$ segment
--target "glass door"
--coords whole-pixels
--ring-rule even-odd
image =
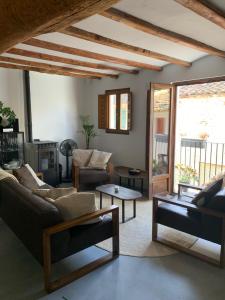
[[[149,171],[149,196],[152,197],[156,193],[168,191],[169,192],[170,190],[173,168],[171,168],[172,160],[172,153],[171,148],[173,143],[172,138],[171,132],[173,129],[173,108],[172,92],[173,87],[168,84],[150,84],[150,91],[148,95],[148,110],[147,137],[148,157],[147,159]]]

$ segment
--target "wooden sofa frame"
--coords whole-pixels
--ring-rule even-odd
[[[219,212],[219,211],[203,207],[198,207],[192,203],[176,200],[178,199],[169,199],[163,196],[163,194],[158,194],[153,197],[153,208],[152,231],[152,240],[160,243],[175,249],[176,250],[181,251],[187,254],[198,258],[206,262],[211,263],[222,268],[225,268],[225,213]],[[184,247],[172,242],[166,240],[162,238],[158,237],[158,229],[157,216],[158,202],[163,202],[178,206],[210,216],[212,216],[223,219],[222,220],[221,244],[220,257],[219,261],[215,259],[209,257],[205,255]],[[190,186],[188,187],[195,188]]]
[[[45,288],[48,293],[52,292],[57,289],[81,277],[99,267],[111,261],[119,256],[119,210],[118,206],[113,205],[108,208],[104,208],[92,213],[84,215],[78,218],[61,223],[50,227],[44,230],[43,235],[43,264],[44,276]],[[63,276],[55,281],[51,281],[52,266],[51,259],[51,236],[56,233],[72,228],[81,224],[85,222],[110,213],[112,214],[113,229],[112,244],[112,253],[106,255],[68,274]]]

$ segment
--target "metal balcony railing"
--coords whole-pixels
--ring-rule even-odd
[[[210,142],[198,139],[194,139],[182,138],[180,144],[176,145],[176,164],[179,164],[185,167],[191,168],[196,171],[196,178],[193,183],[197,185],[203,185],[210,181],[212,178],[221,173],[225,173],[225,143],[220,143]],[[167,135],[160,135],[156,134],[154,138],[153,145],[153,159],[156,165],[159,161],[159,158],[163,156],[165,163],[167,159],[168,147],[168,139]]]

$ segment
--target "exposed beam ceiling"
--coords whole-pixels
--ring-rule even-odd
[[[63,0],[65,1],[47,0],[43,1],[37,0],[12,0],[4,0],[0,2],[0,53],[2,53],[9,49],[13,46],[25,40],[37,35],[48,32],[59,30],[70,25],[78,22],[84,19],[108,8],[119,1],[117,0]]]
[[[210,21],[223,28],[224,30],[225,28],[225,16],[224,12],[215,7],[211,4],[206,1],[201,0],[195,1],[197,0],[175,0],[176,2],[193,11],[199,15]]]
[[[120,22],[135,29],[142,31],[151,35],[154,35],[167,40],[189,47],[208,53],[208,54],[223,57],[225,57],[225,51],[220,50],[213,47],[191,38],[165,29],[131,15],[114,8],[111,8],[99,14],[115,21]]]
[[[104,73],[89,71],[78,69],[68,67],[52,65],[50,64],[33,61],[15,58],[12,57],[0,56],[0,61],[12,63],[25,65],[35,67],[42,68],[47,70],[63,72],[68,72],[76,74],[81,74],[90,76],[101,77],[105,77],[118,78],[118,75],[112,74]]]
[[[0,68],[5,68],[22,70],[33,71],[42,73],[53,74],[59,75],[72,77],[79,78],[86,78],[95,79],[99,79],[98,77],[94,77],[86,75],[80,74],[75,74],[67,72],[58,71],[54,71],[46,69],[35,67],[23,65],[19,65],[8,63],[4,63],[0,62]]]
[[[77,60],[69,58],[58,56],[47,54],[17,48],[13,48],[7,51],[7,53],[23,56],[33,58],[50,61],[61,63],[78,66],[90,68],[105,70],[111,70],[123,73],[133,74],[137,74],[139,72],[138,70],[134,70],[126,69],[109,65],[105,65],[96,63],[89,62]]]
[[[186,66],[192,66],[189,62],[165,55],[145,49],[131,45],[111,39],[97,34],[86,31],[82,29],[76,28],[72,26],[71,26],[59,31],[62,33],[89,41],[100,44],[115,48],[133,53],[144,56],[154,58],[160,60],[166,61],[170,63]]]
[[[161,67],[144,63],[139,62],[120,58],[102,54],[96,53],[89,51],[79,49],[62,45],[37,39],[32,38],[32,39],[25,41],[24,44],[42,48],[60,52],[80,56],[97,60],[104,61],[112,63],[125,65],[139,68],[157,71],[161,71],[162,69]]]

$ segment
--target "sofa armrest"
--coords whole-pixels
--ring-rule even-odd
[[[119,213],[119,209],[118,206],[114,205],[110,206],[111,207],[101,209],[96,211],[71,220],[60,223],[45,229],[44,231],[44,235],[50,235],[69,229],[73,227],[78,226],[84,223],[85,222],[92,220],[98,217],[102,216],[106,214],[112,213],[112,218],[114,222],[115,220],[115,218],[119,220],[119,218],[117,218]]]
[[[181,194],[181,188],[184,187],[192,189],[199,190],[199,191],[203,190],[204,187],[202,186],[195,186],[190,184],[184,183],[179,183],[178,186],[178,196],[182,195]]]
[[[193,211],[197,211],[198,212],[206,215],[213,216],[220,218],[224,218],[225,220],[225,213],[219,212],[219,211],[203,207],[199,207],[194,204],[187,202],[179,200],[176,196],[166,195],[162,195],[158,194],[153,197],[153,204],[154,206],[158,206],[158,201],[163,202],[181,207],[186,208]]]
[[[90,272],[91,271],[119,256],[119,207],[114,205],[110,207],[102,209],[92,213],[84,215],[78,218],[72,220],[66,221],[48,228],[44,230],[43,235],[43,246],[44,268],[44,273],[45,287],[48,292],[51,292]],[[67,275],[64,275],[60,278],[52,282],[51,279],[51,236],[57,233],[59,233],[78,225],[89,220],[95,219],[95,218],[112,212],[112,230],[112,253],[107,254],[107,255],[96,260],[84,266],[79,269],[74,271]]]

